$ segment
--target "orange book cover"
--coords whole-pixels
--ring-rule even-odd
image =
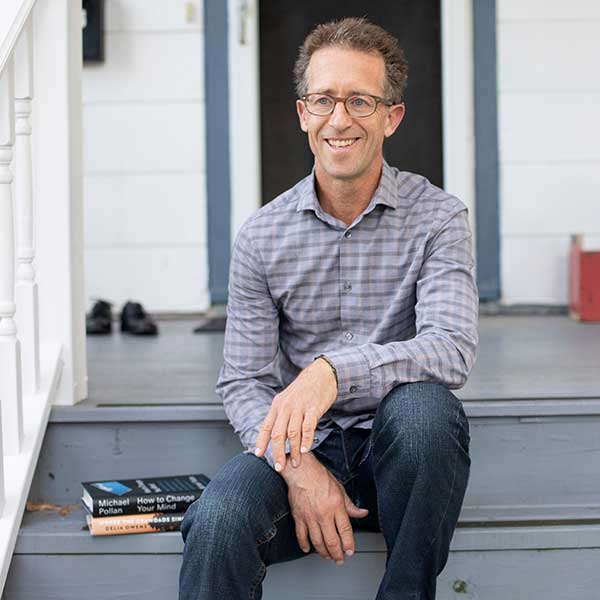
[[[105,535],[115,535],[171,531],[178,530],[185,513],[180,512],[174,513],[159,513],[135,514],[121,515],[106,517],[94,517],[89,514],[86,515],[86,519],[90,533],[94,536]]]

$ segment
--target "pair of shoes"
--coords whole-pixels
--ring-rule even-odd
[[[120,315],[121,325],[121,331],[137,335],[158,335],[158,328],[155,322],[149,317],[140,303],[127,301],[123,307]],[[112,314],[111,310],[112,304],[106,300],[98,299],[95,303],[90,312],[86,317],[86,333],[90,335],[109,334],[112,332]]]
[[[95,303],[90,312],[86,317],[86,333],[89,335],[93,335],[110,334],[112,331],[112,318],[111,309],[112,305],[109,301],[99,300],[95,302]]]
[[[121,313],[121,331],[137,335],[158,335],[158,328],[155,322],[149,317],[140,303],[128,301],[124,306]]]

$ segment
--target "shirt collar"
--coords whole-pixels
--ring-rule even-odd
[[[398,199],[396,179],[392,169],[384,159],[383,161],[382,172],[379,183],[368,206],[364,209],[369,211],[373,205],[382,204],[394,209],[398,208]],[[314,168],[313,166],[311,173],[298,184],[297,191],[298,192],[297,211],[307,210],[312,210],[318,215],[322,213],[322,209],[319,202],[316,194]]]

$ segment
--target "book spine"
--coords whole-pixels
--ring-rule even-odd
[[[127,498],[127,504],[119,505],[109,505],[105,500],[99,499],[93,499],[93,505],[92,516],[101,518],[124,515],[146,515],[159,512],[162,513],[168,513],[185,512],[190,505],[202,495],[201,489],[196,491],[187,492],[184,494],[178,493],[177,496],[185,496],[185,499],[177,499],[171,494],[162,494],[164,493],[133,496]]]
[[[90,515],[85,515],[91,536],[117,535],[158,532],[167,531],[177,531],[184,517],[184,513],[151,513],[142,515],[123,515],[112,517],[93,517]]]

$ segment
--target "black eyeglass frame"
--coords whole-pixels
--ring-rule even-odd
[[[397,103],[392,100],[388,100],[371,94],[352,94],[351,96],[343,97],[337,97],[330,94],[322,93],[309,93],[300,97],[299,100],[303,102],[308,112],[315,116],[328,116],[333,113],[338,102],[342,102],[348,115],[354,118],[364,118],[372,116],[377,110],[378,106],[380,103],[386,106],[393,106],[397,104],[404,104],[403,98]],[[346,103],[352,98],[360,97],[362,96],[366,96],[375,100],[375,106],[372,112],[366,115],[355,116],[351,114]],[[310,96],[326,96],[334,101],[330,112],[323,114],[314,113],[308,108],[307,99]]]

